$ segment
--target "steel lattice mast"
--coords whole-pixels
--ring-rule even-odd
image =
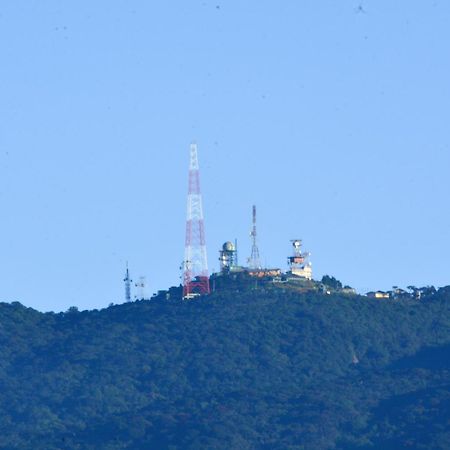
[[[256,217],[256,207],[257,206],[253,205],[253,216],[252,214],[253,220],[253,227],[251,232],[250,235],[252,238],[252,244],[251,255],[249,259],[249,264],[250,268],[255,269],[260,269],[261,265],[259,251],[257,244],[257,240]]]
[[[189,178],[187,210],[186,234],[183,285],[183,298],[191,298],[197,295],[210,294],[209,276],[207,264],[207,255],[205,239],[204,222],[199,171],[197,144],[191,144],[190,149],[190,157]]]
[[[132,281],[130,277],[128,265],[128,261],[126,264],[126,272],[124,280],[125,288],[125,300],[126,302],[130,302],[131,300],[131,285]]]

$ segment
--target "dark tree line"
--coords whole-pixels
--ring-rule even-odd
[[[151,300],[114,306],[98,311],[79,311],[73,308],[64,314],[44,314],[18,304],[0,304],[0,449],[76,449],[338,449],[401,448],[450,449],[449,412],[450,362],[450,288],[440,289],[428,299],[385,302],[364,297],[314,293],[301,294],[284,287],[268,285],[256,290],[237,286],[191,302],[178,301],[176,288],[169,297],[165,292]]]

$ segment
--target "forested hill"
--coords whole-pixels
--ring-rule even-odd
[[[115,306],[99,311],[79,312],[73,309],[63,314],[41,313],[18,304],[0,304],[0,448],[46,450],[79,449],[308,449],[450,449],[450,288],[441,289],[431,297],[420,300],[380,301],[358,296],[303,294],[274,287],[270,289],[235,293],[219,292],[191,302],[167,301],[164,295],[153,300]]]

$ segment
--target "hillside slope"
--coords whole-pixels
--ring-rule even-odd
[[[0,448],[5,449],[200,449],[287,449],[450,448],[449,420],[450,380],[450,288],[442,289],[431,298],[420,301],[381,301],[335,295],[301,294],[274,288],[264,291],[216,293],[206,298],[190,302],[165,301],[162,296],[154,300],[115,306],[99,311],[42,314],[19,304],[0,304]]]

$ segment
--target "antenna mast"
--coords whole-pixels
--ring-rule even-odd
[[[253,227],[251,232],[250,235],[252,238],[252,244],[251,255],[249,259],[249,267],[253,269],[260,269],[261,265],[259,251],[257,244],[257,240],[256,217],[256,207],[257,206],[253,205]]]
[[[190,160],[187,211],[186,233],[185,246],[185,253],[183,281],[183,298],[189,299],[199,295],[210,294],[209,276],[207,264],[207,255],[205,237],[202,198],[201,194],[197,145],[193,143],[190,147]]]
[[[132,281],[130,277],[128,265],[128,261],[126,264],[126,272],[124,280],[123,280],[125,284],[125,300],[126,302],[130,302],[131,300],[131,285]]]

